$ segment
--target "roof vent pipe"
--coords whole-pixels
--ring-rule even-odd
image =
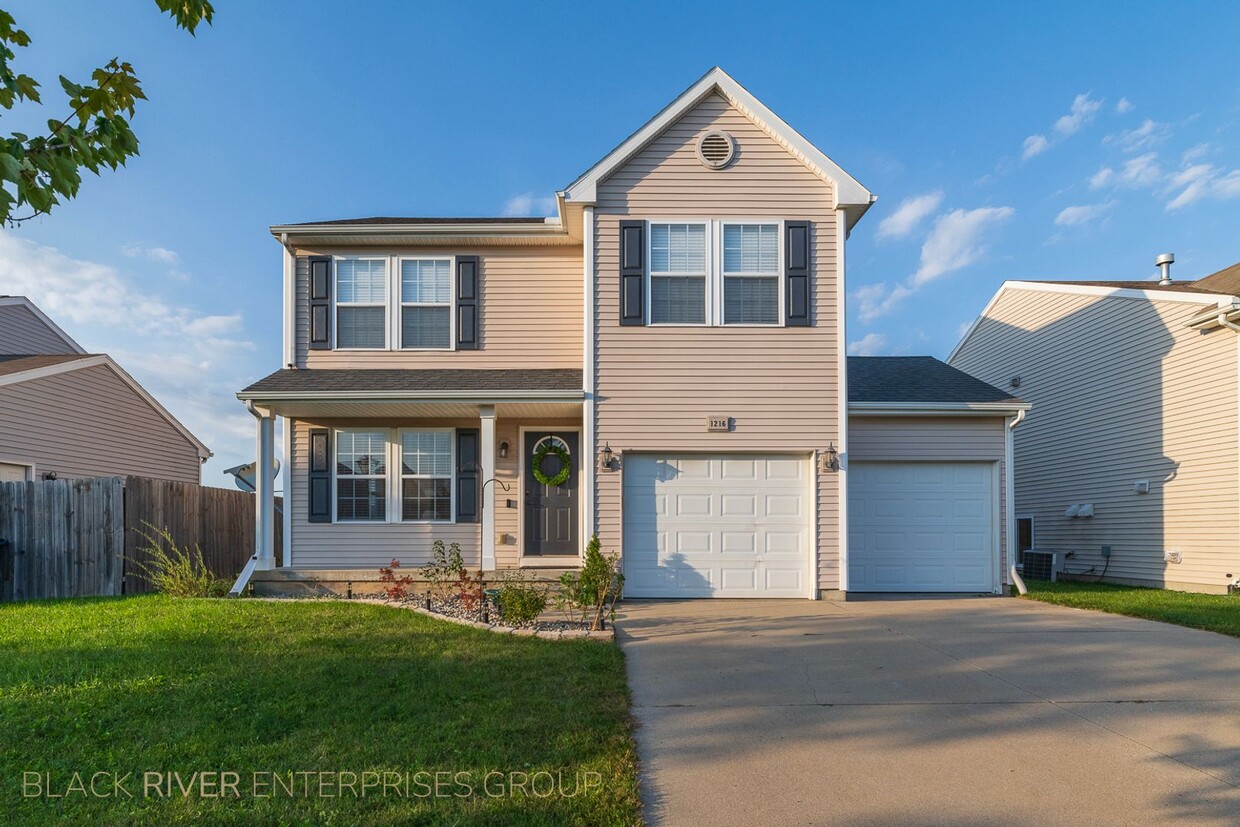
[[[1155,262],[1156,266],[1162,270],[1158,284],[1164,286],[1172,284],[1170,272],[1171,264],[1175,262],[1175,257],[1173,253],[1164,253],[1157,256]]]

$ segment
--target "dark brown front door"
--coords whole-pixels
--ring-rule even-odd
[[[524,488],[524,554],[530,556],[565,555],[578,555],[578,492],[580,463],[578,453],[578,434],[571,432],[541,431],[526,433],[523,446],[525,471]],[[560,485],[550,486],[539,482],[534,473],[534,456],[547,441],[567,450],[570,458],[568,478]],[[555,478],[563,463],[557,453],[549,453],[543,457],[541,465],[544,477]]]

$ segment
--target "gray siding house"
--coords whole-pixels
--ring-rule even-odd
[[[212,452],[106,354],[89,354],[24,296],[0,296],[0,482],[26,481],[50,477],[64,478],[133,475],[198,484],[202,465]]]

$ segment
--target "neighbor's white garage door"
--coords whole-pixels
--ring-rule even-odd
[[[849,592],[991,592],[997,559],[994,471],[990,463],[852,463],[849,468],[849,548]]]
[[[792,455],[647,455],[625,454],[623,472],[623,551],[626,597],[808,597],[810,588],[809,499],[809,459]]]

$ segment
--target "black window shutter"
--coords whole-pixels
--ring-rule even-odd
[[[457,256],[457,307],[456,350],[479,349],[478,327],[478,276],[479,258],[475,256]]]
[[[620,293],[619,297],[620,317],[619,321],[621,325],[644,325],[646,321],[645,278],[645,221],[621,221],[620,226]]]
[[[331,471],[332,457],[331,434],[329,429],[314,429],[310,430],[308,521],[314,523],[331,523],[332,513]]]
[[[480,521],[479,507],[480,503],[479,481],[480,461],[479,443],[480,437],[479,429],[458,429],[456,433],[457,445],[457,471],[456,478],[457,492],[456,501],[457,522],[468,523],[475,523]]]
[[[811,326],[810,298],[811,294],[810,275],[810,223],[805,221],[789,221],[785,223],[786,297],[786,326]]]
[[[309,305],[309,348],[314,349],[331,349],[331,322],[332,259],[328,257],[310,257],[308,261],[309,281],[308,289]]]

